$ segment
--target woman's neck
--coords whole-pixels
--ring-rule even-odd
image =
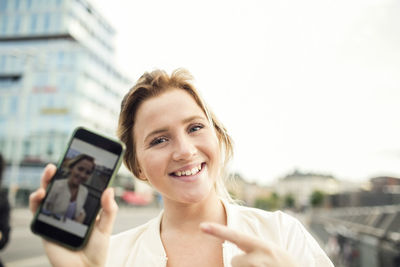
[[[72,183],[69,179],[67,183],[70,190],[75,190],[80,186],[78,185],[77,185],[73,183]]]
[[[176,230],[182,232],[191,233],[199,231],[199,225],[201,222],[210,221],[226,225],[226,212],[223,204],[215,192],[211,192],[207,198],[200,202],[191,204],[187,204],[174,202],[168,200],[164,202],[164,212],[161,224],[161,231],[172,230]]]

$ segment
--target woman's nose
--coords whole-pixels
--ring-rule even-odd
[[[173,160],[177,161],[190,159],[192,157],[196,154],[197,150],[196,146],[193,143],[190,139],[190,137],[185,136],[187,137],[182,137],[176,138],[174,143]]]

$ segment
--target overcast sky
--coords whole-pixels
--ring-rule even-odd
[[[394,0],[278,0],[243,1],[223,0],[181,1],[149,0],[143,1],[91,0],[98,6],[118,32],[116,42],[118,64],[135,80],[145,71],[161,68],[169,71],[181,67],[187,68],[195,77],[195,83],[205,99],[230,132],[235,142],[235,159],[231,167],[250,181],[268,184],[296,169],[303,171],[331,174],[340,179],[362,181],[377,175],[400,175],[400,1]]]

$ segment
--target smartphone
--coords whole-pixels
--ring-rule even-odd
[[[84,247],[89,237],[97,215],[101,207],[100,199],[103,192],[111,183],[115,176],[121,164],[125,148],[123,143],[82,127],[75,129],[63,155],[58,163],[57,170],[46,190],[46,196],[37,210],[32,222],[31,227],[32,232],[46,239],[57,243],[72,250],[77,250]]]

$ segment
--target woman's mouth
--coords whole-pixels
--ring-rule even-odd
[[[177,171],[169,174],[174,178],[185,181],[191,181],[199,175],[203,170],[206,164],[205,161],[197,166],[184,170]]]

